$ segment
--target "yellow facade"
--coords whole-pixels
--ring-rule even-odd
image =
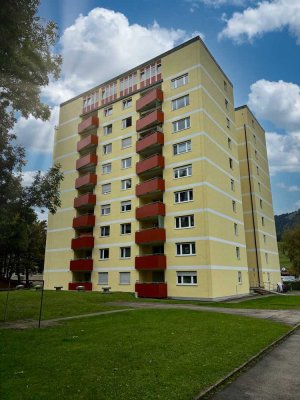
[[[240,111],[235,114],[232,85],[215,61],[199,37],[188,42],[86,93],[61,105],[59,125],[55,135],[54,162],[59,162],[64,172],[64,180],[61,186],[62,205],[55,216],[49,216],[45,268],[45,280],[48,290],[60,285],[66,290],[83,285],[88,289],[99,291],[108,286],[113,291],[137,292],[140,297],[159,297],[215,299],[246,295],[253,284],[253,260],[250,227],[252,216],[247,193],[249,193],[243,162],[245,150],[240,139],[240,128],[244,123]],[[277,281],[275,245],[271,240],[274,234],[274,223],[268,171],[267,155],[261,159],[260,184],[264,197],[263,210],[268,227],[268,268],[261,259],[261,272],[273,281]],[[97,175],[97,184],[75,189],[75,180],[89,173]],[[97,135],[98,146],[91,145],[77,151],[77,141],[95,139]],[[79,205],[73,203],[87,197],[88,191],[96,196],[95,204]],[[84,163],[83,157],[96,155],[98,159],[80,167],[77,161]],[[258,131],[260,153],[266,154],[262,132]],[[259,257],[264,257],[264,246],[258,242]],[[152,184],[165,186],[150,190]],[[139,193],[140,188],[147,189],[145,194]],[[255,208],[255,218],[259,216],[259,210]],[[90,116],[98,123],[89,123]],[[75,245],[73,238],[81,239]]]

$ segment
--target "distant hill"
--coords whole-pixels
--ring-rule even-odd
[[[275,221],[277,236],[277,240],[281,242],[283,232],[290,229],[299,224],[300,226],[300,210],[289,213],[279,215],[275,215]]]

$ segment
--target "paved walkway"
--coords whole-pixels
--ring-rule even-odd
[[[300,324],[300,310],[271,310],[249,309],[239,309],[216,307],[205,306],[178,304],[157,303],[143,302],[136,303],[130,302],[111,302],[106,305],[131,307],[132,308],[145,308],[168,309],[184,309],[200,311],[215,312],[227,314],[241,315],[259,318],[263,319],[267,319],[283,323],[294,326]]]
[[[300,348],[300,330],[296,330],[293,334],[277,347],[267,354],[252,367],[248,370],[240,375],[236,380],[218,393],[211,397],[212,400],[299,400],[300,396],[300,358],[299,354]]]

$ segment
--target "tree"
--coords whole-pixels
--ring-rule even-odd
[[[298,275],[300,274],[300,225],[298,225],[298,226],[290,230],[286,231],[283,235],[283,239],[284,247],[292,263],[293,267],[293,272]]]

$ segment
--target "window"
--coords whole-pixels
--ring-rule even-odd
[[[128,128],[128,127],[132,126],[132,117],[128,117],[126,118],[121,121],[121,125],[122,129]]]
[[[189,189],[187,190],[179,191],[174,193],[174,197],[175,203],[179,203],[193,201],[193,189]]]
[[[263,236],[263,240],[265,244],[267,241],[266,235],[264,233]]]
[[[107,183],[109,184],[103,184],[102,187],[102,194],[109,194],[111,191],[111,183]]]
[[[108,124],[110,125],[107,125],[103,127],[103,131],[104,135],[107,135],[112,133],[112,124]]]
[[[119,272],[119,284],[122,285],[130,284],[130,272]]]
[[[263,227],[265,225],[265,221],[264,217],[261,217],[261,222]]]
[[[228,148],[231,149],[232,147],[232,142],[231,138],[228,138]]]
[[[258,158],[258,154],[256,149],[255,151],[255,155],[256,161]]]
[[[108,143],[110,144],[103,145],[103,154],[106,155],[111,153],[112,151],[112,143]]]
[[[111,173],[112,167],[111,163],[106,163],[108,164],[103,164],[102,167],[102,172],[103,174],[107,174]]]
[[[256,143],[256,135],[254,133],[253,136],[254,143]]]
[[[183,96],[174,100],[172,100],[172,109],[173,111],[189,105],[189,95],[184,95],[186,96]]]
[[[265,260],[268,265],[268,253],[265,253]]]
[[[131,201],[122,201],[121,204],[121,212],[124,212],[131,211]]]
[[[226,124],[227,128],[230,128],[230,122],[229,118],[226,118]]]
[[[191,140],[189,140],[187,141],[181,142],[173,145],[173,154],[176,155],[191,151]]]
[[[98,284],[101,285],[108,285],[108,272],[99,272],[98,275]]]
[[[121,224],[121,235],[130,234],[131,234],[131,223],[123,223],[125,224]]]
[[[235,183],[233,179],[231,179],[231,190],[234,191],[235,189]]]
[[[236,247],[236,258],[239,259],[240,259],[240,248],[238,247]]]
[[[256,168],[257,175],[259,175],[259,167],[257,165]]]
[[[109,215],[111,211],[111,207],[110,204],[104,204],[106,205],[102,205],[101,208],[101,215]]]
[[[195,242],[189,242],[185,243],[176,243],[176,255],[179,256],[195,255],[196,254],[195,247]]]
[[[100,260],[104,260],[109,259],[109,249],[107,248],[103,248],[105,249],[100,249],[99,254],[100,252]]]
[[[238,236],[238,227],[237,223],[234,223],[234,232],[235,236]]]
[[[260,207],[262,210],[263,206],[263,203],[261,198],[259,202],[260,202]]]
[[[110,226],[102,226],[100,229],[100,233],[101,237],[110,236]]]
[[[260,182],[258,182],[258,187],[260,193],[261,191],[261,186]]]
[[[113,108],[111,107],[107,107],[109,108],[104,109],[104,116],[106,117],[112,115]]]
[[[238,271],[238,284],[242,284],[242,272],[240,271]]]
[[[175,89],[184,85],[188,83],[188,74],[184,74],[171,80],[171,85],[173,89]]]
[[[194,215],[185,215],[187,216],[183,216],[175,217],[175,225],[176,229],[190,228],[194,227]]]
[[[128,108],[132,106],[132,99],[130,98],[128,99],[123,100],[123,109],[124,109]]]
[[[176,168],[173,169],[174,174],[174,178],[176,179],[185,177],[193,175],[192,174],[192,165],[187,165],[185,166],[184,166]]]
[[[132,143],[132,139],[133,138],[130,137],[122,139],[122,142],[121,143],[122,149],[130,147]]]
[[[252,127],[254,127],[254,120],[252,118]]]
[[[228,109],[228,101],[229,100],[225,99],[225,108]]]
[[[121,190],[127,190],[131,188],[132,187],[131,183],[131,179],[124,179],[126,180],[122,180],[121,183]]]
[[[190,117],[186,117],[186,118],[181,119],[174,122],[173,123],[173,133],[190,128]]]
[[[229,165],[230,169],[233,169],[233,161],[230,157],[229,159]]]
[[[236,208],[236,201],[233,200],[232,203],[232,208],[234,213],[236,213],[237,209]]]
[[[197,283],[197,272],[191,272],[186,271],[182,272],[176,272],[177,276],[177,285],[196,285]]]
[[[224,79],[223,88],[224,86],[224,91],[227,91],[227,83]]]
[[[120,258],[130,258],[131,256],[131,247],[121,247],[120,250]]]
[[[132,160],[130,156],[129,158],[123,159],[121,161],[121,166],[123,169],[130,168],[132,164]]]

